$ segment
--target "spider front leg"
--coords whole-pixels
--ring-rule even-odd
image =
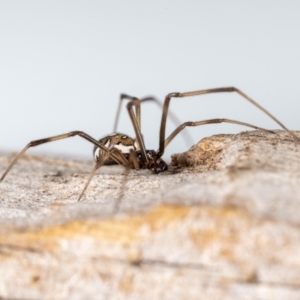
[[[87,140],[96,146],[101,148],[103,151],[108,152],[108,149],[102,145],[96,140],[87,134],[81,131],[73,131],[68,133],[54,136],[46,138],[33,141],[28,144],[14,159],[8,167],[0,179],[0,183],[3,180],[11,169],[24,154],[29,148],[37,146],[42,144],[59,140],[75,136],[79,136]],[[127,165],[127,162],[124,156],[118,156],[113,153],[110,153],[109,156],[119,164]]]
[[[133,106],[136,105],[136,102],[140,103],[151,100],[146,98],[141,100],[136,100],[130,101],[127,105],[127,109],[133,125],[135,131],[136,137],[136,139],[139,145],[140,150],[140,154],[139,163],[141,168],[146,168],[150,170],[152,170],[153,173],[157,174],[166,171],[168,168],[167,164],[161,159],[161,155],[155,151],[153,150],[146,150],[145,146],[140,129],[139,129],[137,121],[135,115],[133,111]]]
[[[168,94],[165,98],[162,115],[161,122],[160,130],[159,145],[158,155],[162,156],[164,152],[165,148],[165,133],[167,116],[168,114],[169,104],[172,98],[179,98],[192,96],[203,95],[212,93],[233,92],[237,93],[267,115],[291,135],[296,142],[300,143],[300,139],[282,123],[269,112],[255,101],[244,93],[238,89],[234,87],[221,87],[223,88],[218,88],[182,93],[172,93]],[[251,124],[245,125],[247,126]],[[233,121],[236,122],[238,121]]]

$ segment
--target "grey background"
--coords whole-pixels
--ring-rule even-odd
[[[29,141],[75,130],[82,130],[97,138],[112,132],[119,94],[123,92],[137,96],[156,95],[161,101],[168,92],[183,92],[225,86],[236,86],[260,103],[291,129],[299,129],[300,93],[299,77],[300,73],[300,1],[295,1],[0,1],[0,151],[20,151]],[[194,121],[211,118],[224,117],[236,119],[269,128],[278,128],[277,124],[237,95],[231,94],[221,94],[182,99],[176,99],[171,104],[172,111],[183,121]],[[30,152],[48,155],[68,155],[72,157],[91,157],[92,145],[79,137],[38,147]],[[161,115],[160,111],[154,104],[148,103],[143,106],[143,132],[147,147],[157,149],[159,124]],[[211,125],[188,129],[195,141],[210,134],[242,131],[247,128],[231,125]],[[133,130],[125,108],[121,118],[119,131],[133,135]],[[189,148],[179,136],[169,147],[166,156]],[[168,134],[174,127],[173,123],[168,122]]]

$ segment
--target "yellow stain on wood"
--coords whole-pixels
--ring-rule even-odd
[[[91,238],[99,241],[110,242],[118,244],[129,245],[133,242],[141,242],[152,237],[153,233],[171,228],[170,234],[173,230],[176,237],[178,228],[183,229],[187,234],[186,238],[197,248],[201,251],[205,248],[210,247],[215,243],[221,243],[224,247],[219,251],[225,256],[232,256],[231,245],[240,243],[241,232],[245,232],[254,225],[253,220],[248,214],[233,207],[220,207],[198,206],[192,207],[168,205],[161,205],[148,212],[128,216],[121,218],[116,218],[97,220],[80,220],[71,222],[61,225],[52,226],[26,231],[17,231],[6,233],[0,233],[0,247],[7,245],[14,247],[40,249],[51,251],[55,251],[60,240],[65,239],[70,241],[77,238]]]
[[[250,215],[236,208],[228,206],[229,207],[214,208],[216,207],[207,207],[201,211],[197,211],[197,217],[207,222],[207,226],[202,226],[190,231],[191,238],[197,247],[203,248],[208,246],[214,243],[231,244],[236,244],[240,242],[241,234],[245,233],[253,226],[256,221],[252,219]]]
[[[148,212],[137,215],[127,216],[121,219],[115,218],[116,219],[95,220],[91,221],[81,220],[70,222],[65,224],[27,231],[18,231],[6,233],[0,233],[0,245],[17,245],[22,247],[39,246],[47,247],[50,250],[56,247],[58,240],[62,238],[70,239],[78,237],[89,237],[97,239],[116,242],[127,243],[141,238],[141,229],[145,226],[152,231],[157,231],[168,226],[171,222],[179,221],[187,216],[191,208],[180,206],[162,205]]]

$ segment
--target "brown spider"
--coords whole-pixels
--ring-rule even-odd
[[[96,164],[78,200],[79,201],[84,193],[97,169],[103,165],[118,164],[125,166],[128,169],[133,168],[137,170],[142,169],[148,169],[157,174],[166,171],[168,168],[167,163],[162,159],[165,149],[172,140],[187,126],[197,126],[215,123],[231,123],[271,132],[270,131],[247,123],[229,119],[213,119],[194,122],[186,122],[177,127],[168,138],[165,138],[166,119],[168,115],[174,119],[176,118],[169,112],[169,104],[172,98],[180,98],[207,94],[211,93],[230,92],[236,92],[266,114],[278,124],[292,136],[296,142],[300,143],[300,139],[269,112],[237,88],[232,87],[218,88],[182,93],[171,93],[166,96],[164,101],[160,126],[159,143],[159,148],[157,151],[153,150],[147,150],[141,132],[141,111],[140,107],[141,103],[148,101],[159,101],[152,97],[140,99],[123,94],[121,95],[114,128],[116,131],[122,99],[128,99],[127,109],[135,131],[136,138],[132,138],[125,134],[115,132],[102,138],[98,141],[82,131],[75,131],[38,140],[32,141],[17,155],[8,167],[0,179],[0,183],[4,179],[10,170],[29,148],[50,142],[75,136],[79,136],[94,144],[94,156]]]

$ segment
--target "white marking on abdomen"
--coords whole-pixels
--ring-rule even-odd
[[[104,146],[107,148],[109,148],[110,144],[110,140],[109,138]]]
[[[127,146],[126,146],[122,144],[115,144],[114,147],[115,148],[119,150],[123,153],[129,153],[131,149],[134,150],[135,150],[135,147],[133,145]]]
[[[94,153],[94,160],[97,161],[100,156],[100,148],[99,147],[97,148],[96,149]]]
[[[127,146],[126,146],[122,144],[115,144],[114,147],[115,148],[119,150],[123,153],[126,154],[130,153],[130,151],[131,149],[135,151],[135,147],[133,145]],[[98,146],[98,149],[97,147],[94,153],[94,157],[95,161],[97,161],[99,157],[103,156],[104,154],[100,152],[104,152],[105,151],[101,151],[101,150]]]

